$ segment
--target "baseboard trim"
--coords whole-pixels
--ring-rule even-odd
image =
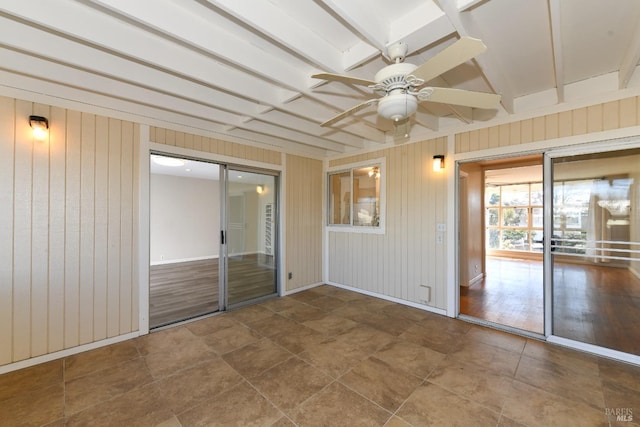
[[[11,363],[6,365],[0,366],[0,375],[10,372],[55,360],[83,352],[106,346],[135,338],[141,335],[139,331],[134,332],[86,344],[31,358]]]
[[[218,254],[213,256],[208,256],[196,257],[180,259],[166,260],[150,262],[150,265],[153,266],[171,264],[187,262],[198,261],[212,259],[217,259],[219,258]]]
[[[405,300],[398,298],[377,293],[345,285],[339,284],[334,282],[328,281],[327,284],[340,288],[373,297],[382,299],[400,304],[419,309],[441,315],[447,316],[446,310]]]

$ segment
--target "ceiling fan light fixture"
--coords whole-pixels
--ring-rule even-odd
[[[417,110],[418,102],[415,96],[404,93],[392,93],[378,101],[378,114],[383,117],[397,122],[398,121],[406,118],[414,114]]]

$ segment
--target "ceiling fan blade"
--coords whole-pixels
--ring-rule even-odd
[[[312,78],[321,79],[332,81],[336,81],[348,84],[368,86],[377,84],[375,81],[336,74],[330,73],[319,73],[311,76]]]
[[[427,87],[419,91],[418,98],[421,101],[427,101],[479,108],[487,109],[495,107],[501,101],[501,96],[496,94],[470,91],[451,88]]]
[[[359,111],[377,103],[379,99],[371,99],[357,105],[348,109],[326,121],[319,125],[323,127],[329,126],[341,120],[349,115]]]
[[[411,74],[417,78],[424,80],[425,83],[455,67],[473,58],[488,49],[481,40],[469,37],[463,37],[447,48],[446,48],[424,63],[416,68]]]

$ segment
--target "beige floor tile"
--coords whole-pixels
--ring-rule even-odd
[[[242,347],[248,344],[253,343],[261,339],[262,337],[259,333],[241,324],[237,323],[234,325],[217,331],[202,337],[203,342],[213,349],[219,356]]]
[[[394,316],[385,314],[383,311],[375,311],[368,314],[366,318],[362,320],[362,323],[394,336],[398,336],[415,324],[413,321],[403,317]]]
[[[176,372],[192,365],[216,358],[217,356],[213,350],[198,338],[194,340],[188,340],[174,345],[170,348],[165,348],[161,351],[154,351],[146,355],[144,359],[149,370],[154,378],[158,379]]]
[[[219,331],[223,329],[238,325],[239,323],[226,314],[219,314],[208,318],[188,323],[184,326],[196,336],[205,336]]]
[[[580,352],[549,343],[531,339],[528,339],[522,354],[536,359],[550,361],[562,365],[571,370],[578,372],[590,372],[597,374],[599,369],[598,362],[598,357],[585,353]]]
[[[444,329],[436,327],[427,327],[416,323],[411,326],[399,336],[402,339],[444,354],[448,353],[455,345],[459,343],[462,335],[462,333],[452,333]]]
[[[313,299],[309,302],[309,304],[322,310],[326,312],[332,311],[345,304],[346,302],[338,298],[329,295],[325,295],[320,297]]]
[[[56,385],[61,385],[63,381],[64,363],[62,359],[40,364],[0,375],[0,403],[4,400],[14,398],[22,394],[29,393],[32,391]]]
[[[332,382],[332,378],[297,357],[293,357],[253,378],[250,381],[256,388],[283,412],[288,413],[297,406]]]
[[[274,312],[260,305],[252,305],[252,306],[240,308],[240,309],[233,310],[225,314],[225,316],[242,323],[246,324],[257,321],[264,318],[271,316]]]
[[[65,380],[75,378],[112,366],[141,357],[134,340],[130,340],[92,350],[65,358]]]
[[[602,410],[605,406],[602,388],[602,382],[598,372],[589,371],[577,372],[568,368],[564,365],[551,361],[545,361],[523,356],[520,362],[515,378],[519,381],[572,400],[590,405],[595,408]]]
[[[520,354],[509,351],[495,346],[472,340],[466,340],[458,343],[452,348],[447,357],[466,362],[490,369],[502,374],[510,376],[514,376],[520,360]]]
[[[68,418],[67,423],[68,427],[81,426],[150,426],[160,424],[172,419],[174,415],[157,387],[153,383],[143,387],[137,388],[129,392],[75,414]]]
[[[298,301],[292,298],[275,298],[268,301],[259,304],[258,306],[261,307],[266,308],[276,313],[298,306],[304,303]]]
[[[293,320],[287,318],[279,314],[270,313],[270,315],[254,322],[246,323],[247,326],[264,336],[269,337],[283,333],[289,332],[297,328],[299,324]]]
[[[233,368],[246,378],[254,377],[278,364],[283,362],[293,355],[267,338],[261,340],[226,354],[222,358]]]
[[[495,370],[486,368],[478,365],[459,361],[452,358],[446,358],[427,378],[428,381],[443,388],[491,409],[497,412],[500,412],[510,388],[513,378],[496,372]]]
[[[422,379],[409,374],[399,369],[388,363],[374,357],[371,357],[356,366],[339,378],[340,382],[374,402],[390,412],[395,412],[409,395],[422,383]]]
[[[64,416],[64,387],[61,381],[60,383],[43,388],[37,388],[32,390],[27,393],[21,393],[14,397],[0,401],[0,426],[9,426],[13,427],[24,426],[36,426],[43,425],[57,421]]]
[[[277,313],[289,319],[293,320],[297,322],[302,323],[306,321],[313,320],[323,317],[325,315],[325,311],[313,306],[308,304],[300,303],[300,304],[293,306],[283,310]]]
[[[349,319],[332,313],[328,313],[319,318],[313,320],[305,321],[304,325],[317,331],[327,336],[333,336],[347,331],[357,326],[357,323]]]
[[[179,422],[184,426],[269,426],[277,422],[282,418],[283,414],[246,382],[242,382],[226,392],[178,415]]]
[[[423,320],[429,317],[429,312],[417,308],[406,306],[402,304],[395,303],[390,305],[383,307],[382,312],[388,315],[396,317],[402,318],[413,321],[418,321]]]
[[[379,359],[385,361],[406,372],[413,375],[424,379],[434,368],[440,364],[446,355],[430,349],[401,339],[396,339],[379,349],[374,355]]]
[[[499,414],[484,407],[461,397],[436,385],[430,383],[426,383],[417,389],[397,412],[396,415],[415,426],[489,426],[493,427],[497,425]]]
[[[306,349],[310,344],[317,344],[327,338],[326,336],[304,325],[298,325],[298,327],[291,331],[281,333],[270,338],[273,341],[294,354],[298,354]]]
[[[396,416],[393,416],[392,418],[388,420],[384,427],[413,427],[409,423],[403,420]]]
[[[243,379],[239,374],[220,358],[216,358],[183,370],[174,375],[165,378],[157,382],[157,386],[163,394],[174,413],[180,413],[205,401],[239,384]]]
[[[569,400],[555,394],[549,393],[538,388],[514,380],[503,409],[503,415],[510,419],[528,426],[555,426],[564,427],[603,426],[607,425],[605,413],[603,409],[598,410],[588,405]]]
[[[107,365],[107,368],[67,381],[65,385],[65,414],[69,415],[128,392],[138,387],[151,383],[153,380],[149,371],[141,358],[123,362],[115,366]]]
[[[334,338],[329,338],[317,343],[308,345],[304,351],[299,354],[299,357],[326,373],[334,378],[338,377],[367,357],[369,353],[343,340],[341,341]]]
[[[364,325],[355,327],[343,333],[339,334],[334,337],[337,340],[360,349],[367,355],[372,354],[394,340],[396,338],[392,335],[369,326]]]
[[[522,353],[524,349],[527,339],[516,335],[479,326],[473,325],[465,336],[465,339],[470,339],[478,341],[517,353]]]
[[[309,399],[295,409],[291,416],[295,423],[301,427],[310,426],[338,426],[354,427],[361,426],[365,427],[378,426],[383,426],[392,414],[388,412],[339,383],[335,382]]]
[[[327,294],[335,298],[345,302],[352,302],[358,300],[362,300],[371,298],[363,294],[336,287],[332,287],[335,288],[331,292]]]
[[[185,326],[179,326],[157,331],[153,331],[149,334],[138,338],[134,340],[141,355],[146,356],[153,353],[159,353],[171,351],[176,348],[196,342],[200,342],[199,338],[195,335]]]
[[[288,417],[284,416],[269,427],[296,427],[296,426]]]

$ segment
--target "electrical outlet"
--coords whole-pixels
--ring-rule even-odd
[[[419,298],[420,302],[426,303],[430,302],[431,298],[431,287],[426,285],[420,285],[419,290]]]
[[[438,244],[442,244],[443,242],[443,235],[440,233],[438,233],[436,239],[436,243]]]
[[[293,277],[293,274],[294,273],[290,272],[288,274],[288,278],[290,281]]]
[[[444,232],[446,231],[446,227],[445,223],[437,223],[437,231],[440,232]]]

